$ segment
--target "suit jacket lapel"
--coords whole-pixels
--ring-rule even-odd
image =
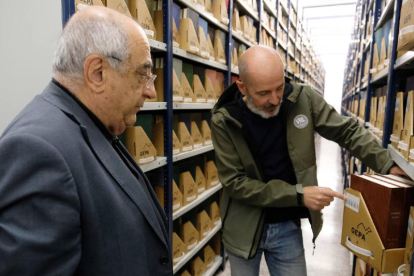
[[[147,197],[147,193],[143,189],[136,178],[127,167],[108,141],[82,108],[68,95],[52,82],[45,89],[42,95],[44,99],[62,110],[66,115],[79,124],[82,133],[86,141],[95,154],[115,180],[138,207],[151,226],[168,248],[168,242],[159,224],[155,212],[156,210],[152,206],[151,199]]]

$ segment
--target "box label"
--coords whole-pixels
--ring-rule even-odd
[[[346,197],[347,197],[345,205],[348,208],[358,213],[359,211],[360,200],[359,197],[357,197],[349,193],[346,193]]]

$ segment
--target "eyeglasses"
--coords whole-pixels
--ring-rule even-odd
[[[142,77],[143,75],[143,79],[146,80],[146,88],[150,88],[151,86],[154,82],[157,77],[157,75],[156,75],[151,72],[150,71],[149,75],[138,72]],[[123,63],[128,64],[126,65],[133,66],[123,61],[116,57],[112,56],[108,56],[107,58],[111,58]]]

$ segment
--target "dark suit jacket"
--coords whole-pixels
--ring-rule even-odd
[[[166,228],[166,218],[149,182],[139,167],[134,164],[139,172],[141,181],[137,180],[105,137],[82,108],[67,94],[55,84],[51,82],[13,121],[4,132],[0,142],[0,275],[152,275],[172,275],[171,256]],[[149,191],[144,191],[146,185]]]

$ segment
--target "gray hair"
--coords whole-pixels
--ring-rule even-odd
[[[130,55],[130,50],[128,34],[125,29],[119,21],[115,21],[111,16],[103,16],[100,14],[89,16],[85,18],[79,19],[74,22],[68,22],[61,35],[57,43],[53,66],[53,73],[59,73],[66,77],[79,81],[83,81],[83,68],[84,62],[89,55],[96,54],[106,58],[110,66],[117,71],[121,71],[121,62],[118,60],[125,61]]]

